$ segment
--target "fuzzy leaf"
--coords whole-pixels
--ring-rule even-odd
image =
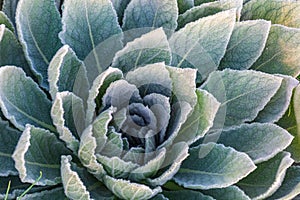
[[[130,41],[156,28],[164,27],[163,28],[165,32],[168,37],[173,33],[177,26],[178,11],[177,2],[176,0],[154,0],[150,1],[146,0],[132,0],[128,5],[125,12],[123,20],[123,25],[122,27],[124,31],[128,31],[125,36],[125,41]]]
[[[96,76],[106,69],[110,64],[115,53],[122,48],[122,32],[117,20],[117,15],[110,0],[66,0],[64,3],[63,15],[62,19],[63,29],[59,36],[63,44],[68,44],[76,53],[79,59],[84,60],[87,67],[88,72]]]
[[[183,13],[187,10],[193,7],[194,5],[194,0],[177,0],[178,7],[179,9],[179,13]]]
[[[168,198],[171,199],[193,199],[198,200],[196,199],[207,200],[214,200],[214,198],[203,194],[201,192],[190,190],[180,190],[178,191],[167,191],[163,192],[163,195]]]
[[[124,13],[125,10],[130,1],[131,0],[111,0],[111,1],[113,5],[115,10],[116,10],[119,20],[119,22],[122,22],[123,17]]]
[[[174,177],[175,182],[182,186],[186,188],[195,189],[209,189],[216,188],[227,187],[237,182],[248,175],[249,173],[253,171],[256,167],[249,157],[244,153],[239,152],[230,147],[226,147],[220,144],[209,143],[190,149],[190,155],[183,163],[179,171]]]
[[[217,142],[231,147],[240,152],[247,153],[254,163],[259,163],[268,160],[289,146],[293,139],[293,137],[284,129],[276,125],[267,123],[263,124],[255,123],[250,124],[243,124],[239,126],[229,127],[231,128],[207,136],[205,139],[206,142],[213,141],[213,142],[218,141]]]
[[[152,189],[145,185],[134,183],[132,183],[129,181],[121,179],[115,179],[111,177],[107,176],[104,177],[104,182],[107,187],[118,197],[122,199],[149,199],[157,194],[162,191],[160,187],[158,187],[154,189]]]
[[[250,198],[240,189],[236,186],[228,186],[230,187],[217,189],[205,190],[201,191],[203,194],[208,195],[216,199],[229,200],[250,200]]]
[[[0,140],[2,144],[1,146],[0,144],[0,161],[1,165],[0,172],[0,176],[18,175],[18,173],[14,166],[14,162],[11,156],[12,156],[21,134],[19,131],[10,127],[9,126],[8,122],[0,120]]]
[[[238,125],[244,122],[248,122],[254,120],[259,112],[261,111],[275,94],[278,90],[282,82],[282,78],[275,76],[259,72],[251,71],[238,71],[227,69],[211,73],[209,77],[202,87],[214,96],[221,104],[221,105],[217,114],[218,115],[225,118],[223,122],[225,127],[234,125]],[[221,124],[215,124],[218,126],[223,125]],[[223,123],[222,122],[216,122],[218,123]]]
[[[260,56],[262,53],[266,43],[270,29],[271,23],[267,21],[261,20],[257,20],[255,21],[250,21],[240,22],[236,23],[236,24],[227,47],[225,55],[222,59],[220,64],[219,69],[223,69],[228,68],[240,70],[249,69]]]
[[[0,24],[4,24],[11,32],[14,32],[15,31],[14,27],[12,23],[6,14],[2,11],[0,11]]]
[[[42,87],[48,89],[48,66],[52,58],[60,47],[62,46],[57,34],[61,31],[61,22],[60,15],[56,7],[54,0],[20,0],[17,8],[16,15],[16,21],[19,39],[24,49],[25,55],[30,63],[34,71],[38,76],[39,81]]]
[[[290,157],[290,153],[285,152],[281,152],[271,159],[265,162],[261,163],[257,165],[257,169],[236,185],[241,188],[251,199],[264,199],[268,197],[274,193],[280,186],[284,178],[287,169],[292,165],[293,161]]]
[[[215,0],[194,0],[194,5],[197,6],[201,5],[201,4],[217,1]]]
[[[84,103],[87,99],[89,86],[85,67],[82,62],[78,59],[73,51],[69,46],[65,45],[58,51],[51,61],[49,66],[48,73],[49,87],[51,96],[54,101],[57,92],[61,92],[66,91],[72,92],[79,97],[83,99]]]
[[[242,14],[242,20],[257,19],[263,19],[267,20],[272,21],[272,24],[280,24],[291,27],[300,28],[300,18],[299,14],[300,10],[300,2],[295,1],[283,0],[277,1],[279,0],[251,0],[243,7]]]
[[[19,173],[20,178],[22,182],[26,182],[33,183],[37,178],[40,172],[43,172],[42,177],[36,185],[55,185],[61,182],[60,173],[60,156],[71,153],[64,145],[61,141],[58,140],[54,134],[46,130],[27,125],[21,136],[14,152],[12,156],[15,162],[15,166]]]
[[[39,200],[56,199],[66,199],[66,197],[64,193],[64,191],[62,187],[60,187],[50,190],[45,190],[43,191],[30,194],[26,194],[23,198],[22,196],[22,200]]]
[[[52,124],[52,120],[50,114],[51,106],[51,102],[47,98],[45,94],[32,79],[26,77],[24,72],[19,68],[11,66],[8,66],[0,68],[0,103],[2,111],[5,117],[11,121],[18,129],[23,130],[26,124],[30,124],[50,130],[54,132],[56,131]],[[39,109],[35,108],[38,106]]]
[[[300,64],[299,66],[300,60],[300,29],[290,28],[280,25],[272,25],[269,36],[267,41],[266,46],[260,58],[253,64],[252,69],[261,71],[273,74],[279,74],[288,75],[296,77],[300,74]]]
[[[207,77],[209,73],[217,69],[222,57],[223,57],[235,24],[235,15],[236,9],[231,10],[222,12],[208,17],[202,18],[194,22],[190,23],[183,28],[173,34],[169,40],[170,45],[172,52],[172,66],[183,68],[194,68],[198,69],[198,73],[197,82],[199,83]]]
[[[19,1],[20,0],[3,0],[3,5],[2,9],[3,11],[11,21],[15,27],[16,22],[15,21],[15,17],[16,13],[17,5]]]
[[[123,73],[127,73],[128,71],[133,70],[140,66],[143,66],[149,64],[161,62],[165,62],[166,64],[170,64],[171,56],[169,44],[166,36],[162,28],[159,28],[144,35],[138,38],[131,42],[127,43],[125,47],[121,51],[117,52],[113,60],[112,67],[120,68]]]
[[[189,23],[197,20],[201,18],[216,14],[217,13],[223,11],[229,10],[235,8],[236,8],[236,12],[237,18],[239,18],[242,7],[243,0],[220,0],[219,1],[215,1],[210,3],[203,4],[199,6],[193,7],[182,14],[178,16],[178,25],[177,29],[183,28],[183,27]]]

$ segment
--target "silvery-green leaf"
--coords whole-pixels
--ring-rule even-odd
[[[300,170],[299,166],[293,166],[287,169],[285,177],[280,187],[273,195],[268,198],[268,200],[275,199],[292,199],[296,197],[300,192]]]
[[[81,99],[72,93],[68,92],[56,93],[56,98],[54,99],[51,111],[51,115],[53,120],[53,124],[54,124],[59,134],[59,138],[66,143],[67,147],[76,152],[78,151],[79,141],[78,141],[81,135],[84,128],[84,118],[85,114],[84,112],[83,103]]]
[[[237,22],[234,29],[232,34],[224,56],[221,61],[220,66],[219,64],[219,69],[229,68],[238,70],[249,69],[260,56],[262,53],[266,43],[270,29],[271,23],[267,21],[263,20],[254,20],[256,21],[251,21]]]
[[[156,173],[161,167],[165,159],[166,155],[166,149],[164,148],[160,149],[162,150],[157,150],[156,155],[155,157],[148,162],[142,166],[137,167],[137,168],[130,172],[129,179],[135,181],[141,181],[147,179],[145,178],[150,178],[154,175],[156,174]]]
[[[49,190],[45,190],[43,191],[30,194],[26,194],[26,195],[22,197],[22,200],[40,200],[57,199],[57,200],[60,199],[62,200],[67,198],[66,197],[64,193],[64,189],[61,187],[60,187],[53,189]]]
[[[241,188],[251,199],[264,199],[268,197],[274,193],[281,185],[285,175],[287,169],[292,165],[293,161],[290,157],[290,153],[285,152],[281,152],[271,159],[265,162],[258,164],[256,170],[250,174],[236,185]]]
[[[155,178],[149,178],[145,181],[153,186],[162,185],[173,178],[173,176],[177,173],[180,168],[182,163],[189,155],[188,151],[190,147],[184,142],[180,142],[182,143],[177,143],[175,144],[167,151],[164,162],[162,165]]]
[[[110,157],[114,157],[114,156],[118,157],[121,156],[123,149],[123,145],[122,134],[120,133],[118,133],[114,130],[108,130],[107,133],[107,139],[105,144],[103,148],[101,149],[100,154],[103,155]]]
[[[152,200],[170,200],[164,196],[165,195],[159,194],[154,197],[150,199]]]
[[[17,175],[18,173],[14,166],[14,162],[12,158],[12,155],[18,142],[19,138],[22,134],[17,130],[10,127],[9,126],[8,122],[0,120],[0,140],[2,144],[1,146],[0,144],[0,161],[1,165],[0,172],[0,176],[2,176]]]
[[[61,182],[60,173],[60,156],[71,153],[57,137],[52,133],[47,130],[42,129],[29,125],[27,125],[20,138],[13,154],[13,158],[15,162],[15,166],[19,173],[20,178],[22,182],[26,182],[33,183],[38,177],[41,171],[42,172],[42,176],[37,185],[55,185]]]
[[[89,89],[89,94],[87,102],[86,121],[85,119],[86,126],[90,124],[93,120],[94,114],[95,116],[95,110],[97,106],[98,108],[102,106],[102,98],[110,84],[113,82],[118,80],[122,78],[123,76],[122,72],[118,69],[114,68],[108,68],[108,69],[99,75],[94,81],[90,90]]]
[[[171,96],[172,86],[172,82],[168,68],[166,67],[164,63],[156,63],[154,64],[150,64],[143,67],[140,67],[134,70],[135,71],[128,72],[126,76],[126,80],[130,83],[135,85],[139,90],[140,95],[143,97],[147,95],[152,93],[156,93],[161,94],[167,96]]]
[[[201,5],[201,4],[217,1],[215,0],[194,0],[194,5],[197,6]]]
[[[128,162],[130,161],[134,163],[136,163],[140,165],[143,165],[144,163],[145,149],[141,147],[133,147],[131,148],[126,152],[122,158],[123,160]]]
[[[51,131],[55,132],[55,129],[52,124],[52,120],[50,114],[51,106],[51,102],[47,99],[46,95],[38,86],[33,80],[28,77],[26,77],[24,72],[19,68],[11,66],[0,67],[0,103],[2,111],[5,117],[11,121],[18,129],[23,130],[26,124],[29,124],[51,130]]]
[[[193,7],[182,14],[178,16],[178,25],[177,29],[183,28],[185,25],[189,23],[197,20],[201,18],[206,17],[210,15],[213,15],[219,12],[229,10],[235,8],[236,8],[236,14],[238,19],[239,19],[242,6],[243,0],[218,0],[220,1],[216,1],[209,3],[203,4],[199,6]]]
[[[253,64],[252,69],[261,71],[273,74],[282,74],[291,76],[296,77],[300,74],[300,69],[299,65],[300,59],[300,29],[291,28],[280,25],[272,25],[266,45],[266,46],[260,58]]]
[[[250,198],[240,189],[236,186],[228,186],[230,187],[217,189],[205,190],[201,191],[203,194],[208,195],[216,199],[229,200],[250,200]]]
[[[51,96],[54,101],[57,92],[69,91],[72,92],[79,97],[83,99],[84,103],[87,99],[88,95],[89,84],[87,78],[86,70],[84,64],[78,59],[73,51],[69,46],[65,45],[58,51],[51,61],[49,66],[48,73],[49,87]]]
[[[132,0],[128,5],[125,11],[123,21],[123,25],[122,27],[124,31],[128,31],[125,36],[125,41],[130,41],[156,28],[161,28],[162,26],[168,37],[173,33],[177,26],[178,11],[177,2],[176,0],[150,0],[152,1],[144,0]]]
[[[16,23],[15,21],[15,17],[16,13],[17,5],[19,1],[20,0],[3,0],[3,5],[2,9],[3,11],[8,17],[14,25],[14,27]]]
[[[111,1],[113,5],[115,10],[116,10],[119,20],[119,22],[122,22],[123,17],[124,13],[125,10],[130,1],[131,0],[111,0]]]
[[[194,143],[196,141],[200,138],[204,136],[211,127],[212,127],[214,119],[219,107],[220,103],[209,93],[203,90],[199,89],[196,90],[197,98],[197,104],[196,104],[192,114],[189,116],[181,128],[175,140],[175,142],[184,141],[190,144]]]
[[[255,121],[260,122],[275,122],[279,120],[284,114],[287,110],[290,104],[293,91],[293,90],[298,84],[300,82],[290,76],[278,75],[279,77],[283,78],[281,86],[277,92],[271,99],[262,111],[260,111],[258,115],[255,120]]]
[[[16,16],[17,31],[18,33],[19,39],[24,49],[25,54],[33,70],[38,76],[40,84],[43,88],[48,89],[48,66],[52,58],[60,47],[62,46],[60,41],[58,37],[58,33],[60,32],[62,27],[61,22],[60,15],[56,7],[54,0],[20,0],[17,7]]]
[[[111,176],[115,178],[127,178],[130,173],[133,170],[140,166],[139,165],[131,162],[127,162],[118,157],[111,157],[103,156],[99,154],[96,155],[98,161],[102,164],[107,173]]]
[[[75,52],[79,59],[84,60],[87,67],[88,72],[95,73],[94,75],[96,76],[107,68],[110,64],[115,53],[122,48],[122,32],[117,20],[117,15],[110,0],[65,0],[62,18],[63,28],[62,32],[59,35],[63,44],[68,44]]]
[[[170,64],[171,58],[171,52],[167,38],[162,28],[160,28],[145,34],[131,42],[128,42],[124,48],[118,52],[116,54],[114,58],[112,63],[112,67],[115,67],[121,69],[123,73],[127,73],[127,72],[137,68],[137,67],[142,66],[149,64],[161,62],[165,62],[166,64]]]
[[[257,19],[263,19],[267,20],[272,21],[272,24],[280,24],[291,27],[300,28],[300,18],[299,14],[300,10],[300,2],[296,1],[283,0],[277,1],[279,0],[251,0],[243,7],[242,14],[242,20]]]
[[[194,5],[194,0],[177,0],[178,7],[179,11],[179,13],[183,13],[187,10],[193,7]]]
[[[179,190],[177,191],[164,191],[163,194],[166,197],[170,199],[187,199],[204,200],[216,200],[212,197],[207,195],[205,195],[198,191],[188,190]]]
[[[160,187],[159,187],[152,189],[149,187],[145,185],[141,184],[133,183],[127,180],[119,179],[115,179],[111,177],[105,175],[104,179],[104,183],[107,187],[109,189],[118,197],[122,199],[149,199],[153,197],[162,191]]]
[[[197,83],[203,81],[208,75],[212,71],[216,70],[224,54],[234,27],[236,15],[236,9],[231,9],[231,10],[218,13],[214,15],[202,18],[194,22],[189,23],[183,28],[173,34],[169,40],[170,45],[172,52],[172,66],[184,68],[194,68],[198,69],[197,78]]]
[[[6,25],[0,25],[0,66],[10,65],[14,65],[15,66],[20,67],[25,71],[27,75],[33,77],[31,69],[25,57],[22,47],[18,41],[16,37],[13,32],[12,32],[4,26]]]
[[[239,152],[230,147],[225,147],[224,145],[212,143],[208,143],[196,147],[189,150],[190,155],[183,163],[178,172],[174,177],[175,182],[182,186],[186,188],[195,189],[207,189],[227,187],[230,186],[245,177],[254,170],[256,167],[247,154]]]
[[[238,125],[244,122],[248,122],[254,120],[259,112],[265,107],[270,100],[277,92],[282,82],[282,78],[275,76],[259,72],[249,70],[245,71],[239,71],[228,69],[222,71],[212,72],[207,80],[202,87],[214,96],[221,104],[217,115],[223,115],[222,109],[226,109],[224,126]]]
[[[206,141],[212,140],[214,142],[220,143],[233,148],[237,151],[247,153],[254,163],[259,163],[268,160],[286,148],[292,143],[293,137],[284,129],[280,127],[273,124],[267,123],[263,124],[257,123],[253,123],[249,124],[243,124],[239,126],[234,126],[227,129],[207,136]]]
[[[0,11],[0,24],[4,24],[11,32],[14,32],[15,31],[14,27],[12,23],[6,14],[2,11]]]

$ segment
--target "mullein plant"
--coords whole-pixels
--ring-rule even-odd
[[[300,159],[300,87],[297,78],[300,72],[300,2],[285,0],[116,0],[2,0],[3,7],[0,16],[0,105],[1,109],[0,132],[0,198],[13,199],[72,199],[154,199],[158,200],[177,199],[219,199],[223,200],[274,199],[292,199],[300,193],[300,167],[296,166]]]

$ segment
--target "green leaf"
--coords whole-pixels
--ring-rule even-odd
[[[263,19],[267,20],[272,21],[272,24],[280,24],[291,27],[300,28],[300,18],[299,14],[300,10],[300,2],[295,1],[281,0],[280,1],[276,0],[251,0],[243,7],[242,14],[242,20],[257,19]]]
[[[269,36],[267,41],[266,46],[260,58],[255,62],[251,68],[257,70],[273,74],[279,74],[288,75],[296,77],[300,74],[300,69],[299,65],[300,59],[300,29],[290,28],[280,25],[272,25]]]
[[[198,89],[196,90],[197,98],[197,103],[193,111],[193,112],[187,119],[181,128],[175,140],[175,142],[184,141],[188,143],[189,145],[195,142],[199,139],[204,136],[213,125],[213,123],[214,119],[219,107],[220,103],[209,93],[203,90]]]
[[[300,170],[299,166],[293,166],[287,169],[285,177],[280,187],[272,196],[268,198],[268,200],[275,199],[292,199],[296,197],[300,192]]]
[[[101,150],[101,155],[104,155],[110,157],[117,157],[121,156],[123,149],[123,144],[122,135],[121,133],[117,133],[116,131],[112,129],[107,131],[107,140],[104,147]]]
[[[194,0],[194,5],[197,6],[201,5],[201,4],[217,1],[215,0]]]
[[[2,176],[17,175],[18,173],[14,166],[14,162],[11,156],[12,156],[21,134],[19,131],[10,127],[9,126],[8,122],[0,120],[0,140],[2,144],[1,146],[0,144],[0,161],[1,165],[0,172],[0,176]]]
[[[16,20],[17,28],[19,39],[24,49],[25,55],[30,63],[33,70],[38,76],[40,84],[43,88],[48,89],[48,66],[50,61],[57,51],[61,46],[61,43],[58,37],[58,34],[61,30],[61,22],[60,15],[56,7],[54,0],[20,0],[16,13]]]
[[[79,143],[79,139],[81,135],[84,128],[84,118],[85,114],[82,101],[80,98],[69,92],[56,93],[56,97],[53,103],[51,111],[51,115],[55,126],[59,134],[59,138],[66,143],[67,147],[71,149],[74,153],[78,151]]]
[[[0,67],[0,105],[3,113],[5,117],[11,121],[18,129],[23,130],[26,124],[29,124],[51,130],[51,131],[55,132],[55,129],[52,124],[52,120],[50,114],[51,106],[51,102],[47,98],[45,94],[32,79],[26,77],[24,72],[19,68],[11,66]],[[37,109],[37,104],[39,109]]]
[[[61,141],[58,140],[54,134],[46,130],[27,125],[21,136],[14,152],[12,156],[15,162],[15,166],[19,173],[20,178],[22,182],[26,182],[33,183],[37,178],[41,170],[43,174],[37,185],[55,185],[61,182],[60,173],[60,156],[71,153],[64,145]]]
[[[164,27],[163,28],[165,32],[168,37],[173,33],[177,26],[178,11],[177,2],[176,0],[154,0],[150,1],[146,0],[132,0],[128,5],[125,11],[123,21],[123,25],[122,27],[124,31],[128,31],[125,37],[125,41],[130,41],[156,28]]]
[[[235,22],[236,10],[232,8],[232,10],[221,12],[217,14],[200,19],[194,22],[190,23],[183,28],[173,34],[169,40],[170,45],[172,52],[172,66],[183,68],[194,68],[198,69],[197,83],[199,83],[205,79],[208,75],[212,71],[216,70],[224,54],[234,27]]]
[[[62,199],[60,200],[66,199],[66,197],[64,193],[64,191],[62,187],[60,187],[50,190],[46,190],[39,192],[34,193],[25,195],[26,196],[22,197],[22,200],[40,200],[57,199]]]
[[[130,1],[131,0],[111,0],[111,1],[113,5],[115,10],[116,10],[119,20],[119,22],[122,22],[123,17],[124,13],[125,10]]]
[[[88,72],[92,73],[96,76],[106,69],[110,64],[115,53],[122,48],[122,32],[117,20],[117,15],[110,0],[70,0],[66,0],[64,3],[63,15],[62,19],[63,29],[59,36],[63,44],[68,44],[76,53],[79,59],[84,60],[87,67]]]
[[[255,121],[262,122],[275,122],[279,120],[284,114],[287,110],[290,104],[292,96],[293,90],[298,84],[299,82],[295,79],[289,76],[279,75],[278,76],[282,78],[283,78],[281,86],[277,92],[271,99],[262,111],[260,111],[258,115],[255,120]]]
[[[201,192],[190,190],[181,190],[177,191],[164,191],[163,194],[166,197],[170,199],[184,199],[207,200],[214,200],[214,198],[203,194]]]
[[[292,165],[293,161],[290,157],[290,153],[285,152],[281,152],[271,159],[267,161],[257,165],[257,169],[236,185],[241,188],[251,199],[264,199],[268,197],[274,193],[280,186],[284,178],[287,169]]]
[[[104,179],[104,183],[108,188],[110,190],[118,197],[122,199],[149,199],[157,194],[162,191],[160,187],[159,187],[152,189],[149,187],[145,185],[141,184],[133,183],[127,180],[119,179],[115,179],[111,177],[105,175]]]
[[[32,76],[30,77],[34,77],[32,74],[30,66],[29,66],[24,54],[22,47],[18,41],[16,37],[13,32],[12,33],[9,29],[5,28],[5,25],[0,25],[0,66],[11,65],[18,66],[16,67],[21,67],[26,73],[26,74]]]
[[[268,160],[289,146],[293,139],[293,137],[284,129],[280,127],[273,124],[267,123],[263,124],[257,123],[252,123],[250,124],[243,124],[239,126],[230,127],[230,128],[207,136],[205,139],[206,142],[211,141],[220,143],[231,147],[240,152],[247,153],[254,163],[259,163]]]
[[[230,147],[226,147],[220,144],[209,143],[190,149],[190,155],[183,163],[179,171],[174,177],[175,182],[182,186],[186,188],[195,189],[207,189],[227,187],[237,182],[248,175],[249,173],[253,171],[256,167],[249,157],[244,153],[239,152]]]
[[[15,17],[16,13],[17,5],[19,1],[20,0],[3,0],[3,5],[2,9],[3,11],[11,21],[15,27],[16,22],[15,21]]]
[[[180,14],[185,12],[187,10],[193,7],[194,5],[194,0],[177,0],[178,7],[179,11]]]
[[[261,55],[265,46],[267,40],[271,25],[271,23],[267,21],[263,20],[256,20],[254,21],[250,21],[240,22],[236,23],[235,27],[232,34],[224,56],[221,61],[219,69],[223,69],[228,68],[240,70],[249,69],[254,63]]]
[[[137,68],[137,67],[160,62],[165,62],[166,64],[170,64],[171,56],[169,44],[166,36],[162,28],[159,28],[144,35],[138,38],[131,42],[127,43],[125,47],[121,51],[117,52],[113,60],[112,67],[120,68],[123,73],[127,73],[129,71]]]
[[[216,199],[229,200],[250,200],[250,198],[240,189],[236,186],[228,186],[230,187],[217,189],[205,190],[201,191],[203,194],[208,195]]]
[[[49,87],[51,96],[54,101],[57,92],[69,91],[72,92],[79,97],[83,99],[84,102],[86,102],[88,96],[89,82],[88,82],[86,69],[83,63],[78,59],[73,51],[69,46],[65,45],[58,51],[51,61],[49,66],[48,73]]]
[[[243,0],[219,0],[219,1],[215,1],[210,3],[203,4],[199,6],[193,7],[182,14],[178,16],[178,25],[177,29],[183,28],[185,25],[189,23],[197,20],[201,18],[216,14],[217,13],[223,11],[229,10],[235,8],[236,8],[236,14],[238,19],[240,18],[240,14],[242,7]]]
[[[254,120],[259,112],[263,109],[270,100],[277,92],[282,82],[282,78],[275,76],[259,72],[253,71],[237,71],[229,69],[224,70],[211,73],[209,77],[205,83],[201,87],[206,90],[214,96],[221,104],[217,116],[225,117],[224,121],[220,121],[216,122],[219,127],[223,122],[225,127],[234,125],[238,125],[244,122],[248,122]]]
[[[4,24],[11,32],[14,32],[15,31],[14,27],[12,23],[6,14],[2,11],[0,11],[0,24]]]

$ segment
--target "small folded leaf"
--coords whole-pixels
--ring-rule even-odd
[[[289,76],[297,77],[300,73],[300,64],[299,66],[300,60],[300,29],[291,28],[280,25],[272,25],[266,45],[266,46],[260,58],[253,64],[252,69],[262,71],[267,73],[276,74],[291,75]]]
[[[271,159],[265,162],[261,163],[257,165],[257,169],[236,185],[241,188],[251,199],[264,199],[268,197],[274,193],[281,185],[285,175],[287,169],[292,165],[293,161],[290,157],[290,153],[285,152],[281,152]]]
[[[172,52],[172,66],[183,68],[194,68],[198,69],[197,78],[197,82],[199,83],[207,77],[209,73],[217,69],[222,57],[223,57],[235,24],[235,16],[236,10],[232,8],[232,10],[221,12],[217,14],[200,19],[194,22],[190,23],[183,28],[173,34],[169,40],[170,45]]]
[[[177,0],[178,7],[179,11],[179,13],[183,13],[187,10],[193,7],[194,5],[194,0]]]
[[[289,146],[293,139],[292,135],[291,135],[284,129],[280,127],[273,124],[267,123],[263,124],[255,123],[249,124],[243,124],[239,126],[234,126],[228,129],[207,136],[206,141],[212,140],[225,145],[225,146],[229,146],[240,152],[243,152],[249,155],[249,156],[253,161],[255,163],[259,163],[268,160]]]
[[[254,63],[261,55],[263,51],[266,44],[271,25],[271,23],[267,21],[261,20],[256,20],[254,21],[248,21],[240,22],[236,23],[235,27],[232,34],[224,56],[221,61],[219,69],[223,69],[228,68],[240,70],[249,69]]]
[[[99,151],[101,155],[106,155],[104,156],[112,157],[116,156],[117,157],[121,156],[123,149],[123,145],[122,134],[120,133],[118,133],[113,130],[108,130],[106,134],[107,134],[107,139],[104,147]],[[97,139],[98,140],[101,138]]]
[[[131,42],[128,42],[124,48],[118,52],[116,54],[112,63],[112,67],[120,68],[123,73],[127,73],[127,72],[135,69],[138,67],[154,63],[165,62],[166,64],[170,64],[171,58],[171,52],[167,38],[162,28],[160,28],[143,35],[139,38],[138,38]]]
[[[15,166],[19,173],[20,178],[22,182],[26,182],[33,183],[37,178],[41,171],[43,175],[36,185],[55,185],[61,182],[60,173],[60,155],[71,154],[71,153],[64,145],[60,140],[58,140],[54,134],[46,130],[27,125],[21,136],[14,152],[12,156],[15,162]]]
[[[12,155],[14,151],[19,139],[22,133],[17,130],[10,127],[9,126],[8,122],[0,120],[0,140],[2,144],[0,146],[0,161],[1,165],[0,172],[0,177],[12,175],[18,175],[18,173],[14,166],[14,162],[12,158]]]
[[[22,197],[22,200],[38,200],[55,199],[66,199],[66,197],[64,193],[64,189],[61,187],[59,187],[54,189],[48,190],[43,190],[43,191],[30,194],[26,194],[26,195]]]
[[[68,44],[76,53],[79,59],[84,60],[87,67],[88,72],[96,76],[106,69],[110,64],[115,53],[122,48],[122,32],[117,20],[117,15],[110,0],[66,0],[64,3],[64,7],[62,17],[63,29],[59,36],[63,44]]]
[[[15,24],[15,17],[16,13],[17,5],[20,0],[3,0],[3,5],[2,9],[3,11],[11,21],[15,27],[16,22]]]
[[[51,131],[55,132],[55,129],[52,124],[52,120],[50,114],[51,106],[51,102],[47,99],[46,95],[38,86],[33,80],[25,76],[25,73],[19,68],[11,66],[0,67],[0,103],[2,111],[5,117],[11,121],[19,130],[24,130],[26,124],[29,124],[51,130]]]
[[[52,58],[60,47],[62,46],[57,34],[61,31],[62,24],[61,23],[60,15],[56,7],[54,0],[20,0],[17,7],[16,16],[16,21],[19,39],[24,49],[25,55],[34,71],[38,76],[40,84],[43,88],[48,89],[48,66]]]
[[[0,11],[0,24],[4,24],[11,32],[14,32],[15,31],[14,27],[12,23],[6,14],[2,11]]]
[[[152,189],[151,188],[147,186],[142,184],[132,183],[129,181],[121,179],[115,179],[111,177],[105,175],[104,179],[104,183],[118,198],[125,199],[149,199],[153,197],[162,191],[160,187],[159,187]]]
[[[201,5],[201,4],[217,1],[215,0],[194,0],[194,5],[197,6]]]
[[[201,191],[203,194],[208,195],[216,199],[229,200],[250,200],[250,198],[240,189],[236,186],[228,186],[230,187],[217,189],[205,190]]]
[[[267,20],[272,21],[272,24],[280,24],[291,27],[300,28],[300,18],[299,14],[300,10],[300,2],[296,1],[283,0],[277,1],[279,0],[252,0],[246,4],[243,8],[242,13],[242,20],[257,19],[263,19]]]
[[[202,194],[201,192],[190,190],[179,190],[177,191],[164,191],[163,194],[166,197],[170,199],[187,199],[210,200],[216,200],[212,197],[207,195]]]
[[[283,78],[281,86],[277,92],[271,99],[262,111],[260,111],[258,115],[255,120],[255,121],[260,122],[273,122],[273,123],[279,120],[284,114],[287,110],[290,104],[293,91],[293,90],[299,83],[300,82],[291,77],[282,75],[277,75],[282,78]]]
[[[296,196],[300,194],[300,170],[299,166],[293,166],[287,169],[285,177],[280,187],[272,196],[268,198],[268,200],[275,199],[292,199],[296,197]]]
[[[247,154],[239,152],[230,147],[226,147],[220,144],[209,143],[190,149],[190,155],[183,163],[178,172],[174,177],[175,182],[182,186],[186,188],[195,189],[207,189],[227,187],[237,182],[246,176],[253,171],[256,167]]]
[[[195,142],[206,134],[207,132],[213,125],[214,118],[218,110],[220,103],[209,93],[203,90],[197,89],[196,92],[198,98],[197,99],[197,103],[194,109],[192,114],[190,115],[181,128],[175,140],[175,142],[186,141],[189,145]]]
[[[49,87],[51,96],[53,100],[56,98],[56,93],[66,91],[72,92],[79,97],[85,102],[86,102],[88,96],[89,82],[88,84],[87,73],[84,64],[78,59],[72,49],[66,45],[58,51],[51,61],[49,66],[48,73]]]
[[[165,31],[167,36],[169,36],[173,33],[177,26],[178,11],[177,2],[176,0],[154,0],[150,1],[146,0],[132,0],[128,5],[125,11],[123,21],[123,25],[122,27],[124,31],[129,31],[129,33],[125,40],[130,41],[136,38],[153,29],[163,27],[164,31]]]
[[[183,28],[185,25],[189,23],[197,20],[201,18],[216,14],[217,13],[223,11],[229,10],[235,8],[236,8],[236,13],[238,20],[240,17],[241,10],[242,8],[243,0],[218,0],[220,1],[215,1],[210,3],[202,4],[203,5],[193,7],[182,14],[178,16],[178,25],[177,29]]]
[[[259,72],[253,71],[237,71],[229,69],[224,70],[211,73],[208,79],[201,87],[206,90],[214,96],[221,104],[217,115],[224,115],[225,119],[224,126],[238,125],[244,122],[248,122],[254,120],[259,112],[261,111],[275,94],[278,90],[282,82],[282,78],[275,76]],[[221,124],[217,124],[218,126]]]

